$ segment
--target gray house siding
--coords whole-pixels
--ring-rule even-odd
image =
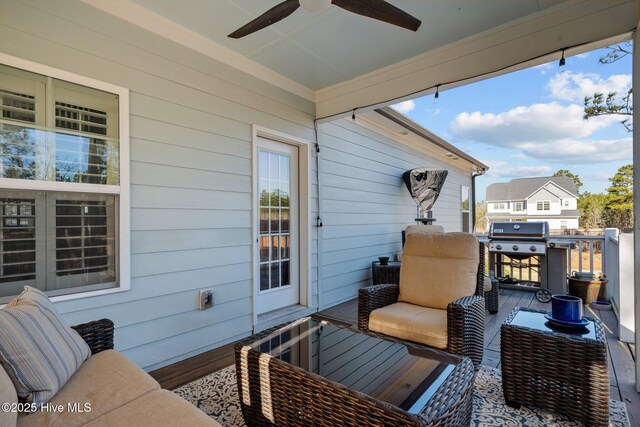
[[[401,232],[407,225],[412,224],[416,214],[416,207],[401,178],[403,172],[414,167],[444,168],[449,170],[449,175],[433,211],[438,224],[443,225],[447,231],[461,231],[460,185],[471,187],[470,173],[439,161],[424,153],[344,119],[321,126],[321,207],[323,221],[320,263],[322,307],[328,307],[355,298],[360,287],[370,284],[371,272],[371,262],[379,256],[393,256],[401,252]]]
[[[0,52],[130,88],[131,220],[131,289],[127,292],[57,303],[57,308],[71,324],[103,317],[112,318],[117,325],[115,346],[141,367],[153,369],[235,340],[252,332],[252,266],[251,211],[252,174],[251,125],[256,124],[308,140],[313,140],[314,104],[242,73],[237,70],[116,19],[80,2],[60,1],[47,2],[2,0],[0,6]],[[215,304],[212,310],[196,311],[197,291],[203,288],[214,288]]]
[[[528,201],[530,204],[539,201],[553,201],[557,199],[558,197],[559,196],[555,195],[548,190],[546,189],[540,189],[542,190],[536,192]]]

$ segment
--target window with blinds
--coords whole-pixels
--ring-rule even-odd
[[[56,181],[102,184],[107,183],[107,169],[110,154],[106,140],[97,138],[72,134],[56,134]],[[107,112],[81,106],[56,101],[56,128],[77,131],[83,133],[107,136]]]
[[[0,98],[2,101],[1,110],[3,119],[13,120],[30,123],[35,123],[35,96],[19,93],[4,89],[0,89]]]
[[[56,277],[64,276],[106,272],[107,277],[115,271],[114,250],[114,236],[109,231],[109,211],[114,206],[108,206],[107,201],[100,201],[56,200],[55,207],[56,212],[55,241]]]
[[[120,185],[119,172],[119,99],[118,95],[0,64],[0,215],[0,302],[20,292],[25,285],[34,286],[55,295],[81,291],[80,287],[89,290],[118,286],[118,220]],[[20,191],[14,180],[28,180],[30,184]],[[11,186],[3,186],[4,180],[12,180]],[[79,186],[68,192],[70,183]]]
[[[2,221],[0,225],[0,254],[0,283],[15,282],[22,282],[26,284],[32,284],[36,273],[36,241],[35,218],[35,199],[21,199],[1,198],[0,207],[2,214]]]

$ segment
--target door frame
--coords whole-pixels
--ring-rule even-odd
[[[311,307],[312,303],[310,259],[311,253],[310,248],[311,238],[310,215],[311,200],[310,183],[310,173],[311,141],[293,136],[257,125],[253,123],[252,128],[252,210],[251,214],[252,222],[251,232],[252,262],[251,298],[252,314],[252,327],[258,324],[258,315],[256,309],[256,297],[258,293],[259,285],[259,247],[257,238],[259,230],[258,182],[257,178],[258,170],[258,137],[298,147],[298,179],[299,253],[299,305],[306,307]]]

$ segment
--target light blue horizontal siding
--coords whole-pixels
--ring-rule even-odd
[[[145,369],[155,369],[250,334],[252,330],[251,296],[252,292],[252,154],[251,141],[253,124],[308,140],[313,139],[314,104],[223,64],[115,18],[81,2],[68,0],[36,1],[0,0],[0,52],[129,88],[130,98],[131,289],[125,292],[58,303],[57,307],[69,323],[75,324],[101,317],[111,318],[116,325],[116,347]],[[214,289],[214,308],[206,311],[197,310],[198,290]],[[311,195],[317,195],[316,180],[312,177]],[[313,287],[319,275],[312,270]],[[317,210],[317,201],[311,201],[312,208]]]
[[[357,297],[358,289],[371,283],[371,262],[384,255],[393,258],[401,253],[401,232],[407,225],[412,224],[416,214],[416,206],[402,180],[402,175],[406,170],[418,167],[441,168],[449,170],[449,175],[433,211],[438,224],[443,225],[447,231],[461,231],[460,196],[460,185],[471,186],[470,173],[446,164],[424,153],[367,129],[345,119],[321,125],[321,152],[322,218],[323,222],[321,264],[320,268],[322,307],[328,307]]]
[[[127,292],[58,303],[57,307],[71,324],[103,317],[112,318],[116,324],[116,346],[144,369],[155,369],[248,335],[252,329],[251,297],[252,293],[252,171],[251,124],[255,124],[303,139],[313,140],[314,104],[308,101],[79,2],[68,0],[0,0],[0,52],[130,88],[131,250],[131,289]],[[441,167],[440,161],[345,120],[321,126],[322,218],[325,227],[319,232],[314,226],[318,205],[315,161],[310,162],[311,300],[315,305],[319,276],[323,286],[321,295],[325,308],[355,297],[359,288],[370,283],[370,263],[380,255],[393,256],[400,251],[400,231],[414,220],[415,206],[401,180],[402,171],[418,166]],[[449,167],[450,174],[433,214],[450,232],[460,228],[459,185],[471,186],[469,175]],[[205,311],[196,310],[198,290],[214,289],[214,309]],[[323,239],[321,254],[317,253],[318,236]]]

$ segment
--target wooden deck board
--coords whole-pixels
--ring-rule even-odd
[[[603,323],[609,347],[610,358],[609,363],[611,383],[611,398],[625,402],[632,427],[640,427],[640,394],[635,391],[635,347],[617,341],[618,323],[613,312],[594,310],[587,308],[586,315],[600,318]],[[227,366],[233,363],[233,345],[227,345],[150,373],[165,389],[172,389]],[[485,353],[482,364],[490,367],[500,368],[500,327],[512,310],[518,306],[528,307],[550,311],[550,304],[539,303],[532,292],[513,290],[501,290],[499,298],[499,311],[495,314],[487,313],[485,325]],[[352,300],[322,311],[320,315],[328,319],[357,325],[357,300]]]

